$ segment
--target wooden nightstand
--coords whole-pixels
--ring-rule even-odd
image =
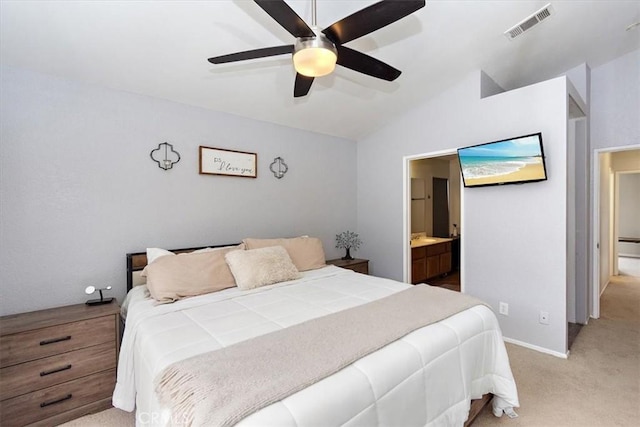
[[[334,265],[343,268],[349,269],[359,273],[368,274],[368,260],[364,259],[342,260],[344,259],[333,259],[325,261],[327,264]]]
[[[119,307],[115,299],[112,303],[99,306],[75,305],[0,317],[0,424],[4,426],[21,426],[34,423],[41,425],[56,425],[87,414],[100,411],[111,407],[111,397],[115,386],[117,357],[119,348]]]

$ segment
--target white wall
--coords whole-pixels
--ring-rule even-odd
[[[591,85],[591,70],[588,64],[584,63],[564,73],[571,82],[579,95],[585,103],[587,110],[589,109]],[[583,112],[588,116],[588,110]]]
[[[461,199],[460,195],[461,189],[461,179],[460,164],[457,156],[456,159],[449,161],[450,204],[450,232],[454,233],[454,223],[457,234],[461,233],[460,223],[461,215]]]
[[[591,273],[591,254],[590,247],[593,233],[590,220],[591,192],[590,166],[591,162],[590,135],[589,131],[591,84],[591,70],[588,64],[584,63],[564,73],[569,81],[569,119],[568,129],[573,135],[573,141],[570,145],[573,159],[573,184],[568,185],[570,205],[568,221],[572,227],[573,232],[569,234],[569,246],[573,245],[573,250],[568,246],[568,253],[570,258],[568,284],[568,321],[577,323],[586,324],[593,306],[592,295],[589,291],[592,282]]]
[[[121,299],[125,291],[125,254],[152,246],[173,248],[237,242],[247,236],[289,236],[307,234],[322,238],[328,257],[342,255],[334,246],[335,234],[348,229],[356,230],[356,144],[352,141],[301,131],[156,99],[68,81],[4,66],[1,73],[0,184],[0,315],[85,301],[84,288],[89,284],[114,286],[113,294]],[[198,175],[198,149],[200,145],[249,151],[258,153],[258,179]],[[183,159],[171,170],[163,171],[149,157],[150,151],[165,141],[172,143]],[[290,169],[284,179],[275,179],[268,167],[276,156],[282,156]],[[362,233],[363,240],[369,245],[369,235]]]
[[[618,212],[619,224],[618,233],[620,237],[627,237],[640,238],[640,173],[621,173],[619,176],[619,201]],[[640,257],[640,244],[620,242],[618,248],[619,255]],[[640,162],[638,166],[640,169]]]
[[[576,213],[575,195],[576,179],[575,173],[576,167],[575,161],[576,149],[576,143],[575,120],[569,120],[567,126],[567,202],[567,282],[567,322],[576,323],[575,297],[576,292],[576,223],[575,225]]]
[[[403,157],[452,149],[541,131],[543,135],[549,181],[531,184],[465,189],[463,197],[462,237],[462,269],[466,292],[481,298],[497,310],[500,300],[510,304],[510,317],[499,316],[503,332],[506,337],[562,354],[566,353],[566,189],[567,86],[565,77],[480,99],[481,72],[477,72],[436,98],[418,107],[381,131],[358,143],[358,230],[369,239],[361,255],[370,259],[375,274],[399,280],[403,278]],[[550,312],[550,326],[538,324],[538,315],[541,310]]]
[[[575,239],[575,300],[567,302],[575,306],[575,322],[582,324],[586,324],[588,320],[590,311],[590,284],[592,280],[591,275],[590,246],[593,233],[590,218],[591,195],[590,190],[590,159],[588,118],[569,120],[569,126],[574,128],[575,142],[575,189],[574,193]]]

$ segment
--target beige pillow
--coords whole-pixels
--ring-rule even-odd
[[[147,286],[152,297],[160,303],[169,303],[187,297],[210,293],[235,286],[235,280],[225,260],[225,254],[242,251],[236,246],[211,251],[198,253],[186,253],[173,256],[162,256],[146,267],[147,279]]]
[[[235,251],[227,253],[225,257],[231,271],[239,288],[244,290],[251,289],[284,281],[297,279],[301,276],[293,263],[286,250],[280,246],[269,247],[242,251]]]
[[[156,260],[164,256],[174,256],[177,254],[166,249],[158,248],[146,248],[147,266],[152,263]],[[216,251],[221,250],[225,250],[230,248],[243,249],[244,251],[244,244],[241,243],[240,245],[227,246],[221,247],[214,247],[216,248],[207,247],[195,250],[188,253],[199,253]],[[141,277],[147,277],[147,270],[146,266],[140,274]]]
[[[247,238],[243,240],[247,250],[274,246],[281,246],[285,248],[294,264],[299,271],[305,271],[320,268],[325,266],[325,256],[321,239],[305,236],[293,238],[265,239]]]

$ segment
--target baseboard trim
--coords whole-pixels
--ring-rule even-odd
[[[505,337],[502,338],[506,342],[516,345],[530,349],[564,359],[568,359],[568,353],[563,353],[552,350],[542,347],[527,343],[517,340]]]
[[[603,293],[604,293],[610,282],[610,281],[608,278],[604,286],[600,292],[599,296],[602,297]]]

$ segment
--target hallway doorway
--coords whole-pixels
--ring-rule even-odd
[[[631,277],[637,272],[636,267],[640,262],[640,222],[636,219],[640,217],[640,165],[640,144],[635,146],[595,150],[592,163],[593,177],[593,196],[592,271],[592,298],[591,317],[600,318],[600,308],[601,296],[606,288],[619,277],[627,275]],[[621,274],[621,267],[629,271],[624,274]]]

